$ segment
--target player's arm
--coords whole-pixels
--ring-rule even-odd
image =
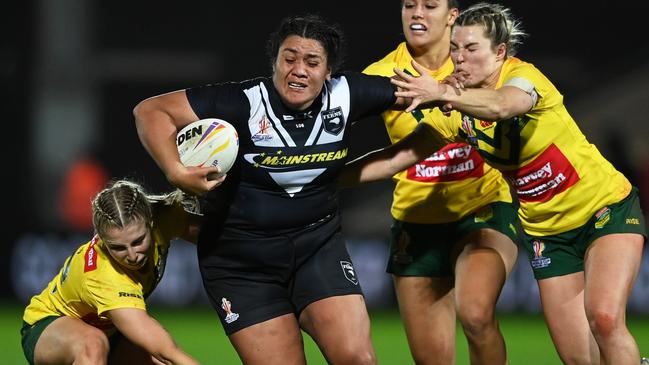
[[[136,345],[141,347],[159,361],[165,364],[182,365],[180,364],[195,365],[200,364],[179,348],[174,341],[171,336],[154,318],[150,317],[145,310],[136,308],[121,308],[107,311],[106,313],[120,333]]]
[[[411,98],[412,102],[406,110],[411,111],[420,105],[430,105],[430,103],[436,103],[444,105],[481,119],[493,121],[503,120],[527,113],[534,105],[535,99],[532,94],[516,86],[506,85],[497,89],[465,88],[439,82],[429,75],[423,67],[413,61],[413,66],[422,76],[415,76],[409,75],[398,69],[394,69],[397,76],[391,81],[402,90],[395,92],[396,96]]]
[[[436,142],[433,133],[432,128],[426,124],[420,123],[410,134],[393,145],[377,150],[373,151],[346,164],[338,179],[338,186],[343,187],[350,187],[363,183],[387,179],[401,171],[424,159],[443,146]]]
[[[177,131],[186,125],[199,119],[189,104],[184,89],[152,97],[139,103],[133,110],[137,130],[141,143],[164,173],[169,182],[186,191],[196,194],[201,195],[219,185],[224,179],[208,180],[207,175],[218,172],[218,168],[214,167],[203,168],[183,166],[180,160],[175,142]]]

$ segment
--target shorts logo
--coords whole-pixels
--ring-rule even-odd
[[[340,261],[341,267],[344,274],[347,280],[348,280],[355,285],[358,285],[358,280],[356,276],[354,268],[351,262],[345,261]]]
[[[392,258],[395,263],[404,265],[409,264],[413,262],[413,257],[407,252],[407,248],[410,243],[410,237],[406,231],[401,231],[399,238],[398,246],[397,251],[393,254]]]
[[[531,261],[531,265],[533,269],[538,269],[548,267],[551,263],[551,258],[542,256],[545,249],[545,244],[540,241],[536,240],[532,242],[532,246],[534,253],[534,257]]]
[[[326,110],[321,112],[321,114],[324,130],[329,133],[334,135],[338,135],[344,128],[345,124],[344,116],[341,107],[337,107],[335,108]]]
[[[634,225],[638,225],[640,224],[640,220],[637,218],[627,218],[626,220],[626,224]]]
[[[488,221],[493,218],[493,211],[491,207],[492,206],[486,206],[478,210],[474,215],[474,222],[477,223],[484,223]]]
[[[610,208],[606,207],[605,207],[601,209],[595,214],[596,220],[594,225],[596,229],[600,229],[604,227],[610,220],[611,216],[611,212]]]
[[[239,318],[239,314],[237,313],[232,312],[232,309],[231,302],[226,299],[227,298],[222,298],[222,306],[221,304],[222,309],[226,312],[225,322],[229,324],[235,321]]]

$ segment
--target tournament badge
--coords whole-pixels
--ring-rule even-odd
[[[226,299],[227,298],[222,298],[222,306],[221,304],[222,309],[226,312],[225,322],[229,324],[235,321],[239,318],[239,314],[237,313],[232,312],[232,309],[231,302]]]
[[[413,257],[407,252],[407,248],[410,243],[410,238],[407,232],[402,231],[399,237],[398,247],[396,252],[393,254],[392,258],[395,263],[403,265],[409,264],[413,262]]]
[[[611,216],[611,212],[610,208],[606,207],[605,207],[601,209],[595,214],[595,216],[596,220],[594,225],[596,229],[600,229],[604,227],[610,220]]]
[[[473,128],[473,122],[474,122],[473,118],[467,115],[463,114],[462,115],[462,128],[466,134],[466,138],[471,145],[477,147],[478,145],[478,141],[477,136]]]
[[[351,262],[345,261],[340,261],[341,267],[344,274],[347,280],[348,280],[355,285],[358,285],[358,280],[356,276],[354,268]]]
[[[338,135],[344,128],[345,124],[344,116],[341,107],[337,107],[335,108],[326,110],[321,112],[321,116],[324,129],[327,132],[334,135]]]
[[[532,246],[534,253],[534,257],[531,261],[531,265],[533,269],[539,269],[548,267],[551,263],[551,258],[542,256],[543,252],[545,249],[545,245],[543,242],[536,240],[532,241]]]

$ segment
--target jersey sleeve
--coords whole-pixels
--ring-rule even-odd
[[[110,310],[122,308],[136,308],[146,310],[146,305],[144,299],[144,295],[140,287],[120,276],[120,274],[114,271],[109,273],[105,270],[97,272],[87,278],[85,283],[88,296],[87,301],[96,308],[98,316]]]
[[[356,120],[373,115],[378,115],[392,107],[396,101],[396,97],[394,94],[396,91],[396,87],[390,83],[390,78],[381,76],[367,75],[360,73],[345,73],[344,75],[348,80],[350,91],[350,99],[352,107],[350,110],[350,120]]]
[[[247,99],[242,91],[244,87],[242,83],[228,82],[229,83],[210,84],[186,89],[186,93],[189,103],[193,110],[200,119],[211,118],[217,118],[225,120],[236,125],[236,121],[247,120],[249,112],[249,107]]]
[[[532,111],[537,111],[551,108],[563,102],[563,98],[552,83],[533,65],[528,63],[519,61],[513,64],[507,69],[503,80],[503,85],[516,86],[529,94],[535,99],[535,104]]]

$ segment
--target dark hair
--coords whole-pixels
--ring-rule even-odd
[[[326,52],[327,64],[332,73],[337,72],[343,64],[343,55],[344,37],[341,28],[336,24],[329,22],[317,15],[308,14],[300,16],[291,16],[283,19],[277,30],[270,35],[267,45],[267,52],[271,62],[271,67],[275,62],[281,45],[288,36],[295,35],[308,39],[312,39],[320,42]]]

